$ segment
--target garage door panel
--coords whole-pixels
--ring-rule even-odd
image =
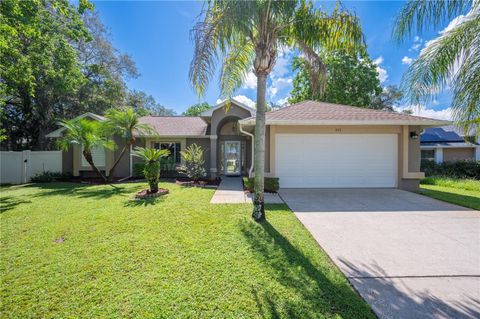
[[[280,186],[284,188],[301,188],[305,187],[326,188],[335,187],[339,188],[358,187],[396,187],[397,159],[397,136],[392,134],[278,134],[276,137],[275,171],[280,180]]]

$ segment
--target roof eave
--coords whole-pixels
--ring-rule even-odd
[[[427,127],[432,127],[448,125],[453,123],[449,121],[437,120],[368,120],[370,121],[362,120],[352,120],[348,121],[342,120],[299,120],[295,121],[291,120],[267,120],[265,125],[411,125]],[[255,119],[246,119],[238,121],[243,125],[255,125]]]

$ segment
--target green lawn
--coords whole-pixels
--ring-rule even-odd
[[[163,183],[159,186],[169,188],[172,193],[154,201],[131,201],[132,194],[145,184],[126,184],[98,186],[59,183],[8,187],[2,188],[0,198],[1,208],[1,318],[283,318],[374,318],[372,311],[352,289],[348,282],[285,205],[269,205],[267,215],[268,222],[261,225],[251,221],[249,205],[209,205],[213,190],[194,188],[182,188],[174,184]]]
[[[473,209],[480,210],[480,180],[459,179],[455,179],[435,177],[430,177],[421,181],[420,189],[420,193],[434,198]]]

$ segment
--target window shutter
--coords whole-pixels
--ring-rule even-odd
[[[99,146],[100,147],[93,147],[92,150],[92,157],[93,161],[96,166],[104,166],[106,165],[106,161],[105,150],[103,147]],[[89,165],[82,153],[82,166],[91,166]],[[83,146],[82,148],[82,152],[83,154]]]

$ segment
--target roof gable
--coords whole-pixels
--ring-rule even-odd
[[[100,121],[105,121],[106,119],[105,117],[89,112],[87,112],[83,114],[79,116],[78,116],[71,120],[74,121],[79,120],[83,118],[89,118],[93,120]],[[61,127],[61,128],[55,130],[47,134],[46,137],[51,138],[56,138],[61,137],[61,133],[65,130],[65,127]]]
[[[249,112],[251,116],[255,116],[256,110],[232,98],[233,99],[223,101],[210,109],[205,111],[200,114],[200,116],[207,117],[211,117],[214,111],[215,111],[223,107],[225,107],[228,102],[229,101],[239,107]]]

